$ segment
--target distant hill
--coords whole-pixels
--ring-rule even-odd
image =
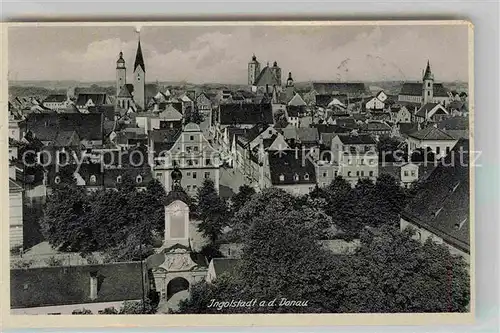
[[[35,96],[43,99],[51,94],[65,94],[68,88],[72,88],[76,87],[84,91],[98,91],[105,92],[110,95],[115,95],[115,81],[90,82],[68,81],[54,81],[46,80],[44,81],[9,81],[9,97]],[[209,83],[197,84],[186,82],[160,81],[162,82],[150,82],[146,84],[146,96],[152,96],[159,90],[171,89],[188,90],[203,90],[210,91],[222,89],[238,90],[239,89],[249,89],[248,85],[244,84]],[[371,92],[375,93],[382,90],[391,95],[397,95],[399,92],[403,83],[402,81],[382,81],[378,82],[364,82]],[[449,90],[464,91],[468,92],[468,84],[465,82],[443,82],[444,86]],[[295,82],[295,89],[300,92],[309,92],[312,88],[312,81],[306,82]]]

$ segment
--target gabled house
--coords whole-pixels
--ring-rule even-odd
[[[371,135],[363,134],[352,134],[350,135],[338,135],[333,138],[331,146],[332,161],[339,166],[339,175],[341,176],[353,185],[357,183],[360,178],[368,178],[375,181],[378,176],[378,154],[376,148],[376,142]]]
[[[293,149],[289,150],[285,150],[272,152],[267,153],[271,185],[285,190],[296,195],[302,195],[307,194],[316,186],[316,170],[313,162],[298,149]]]
[[[216,189],[219,190],[219,174],[221,163],[221,155],[219,151],[215,149],[207,139],[198,125],[193,123],[189,123],[180,131],[173,133],[174,130],[157,130],[150,132],[150,150],[152,146],[156,155],[154,159],[153,169],[154,177],[160,181],[168,192],[172,190],[173,182],[172,184],[171,174],[174,168],[178,168],[182,173],[182,186],[190,196],[194,196],[202,185],[205,179],[211,179],[214,183]]]
[[[106,93],[80,93],[82,94],[78,94],[75,104],[79,111],[83,113],[88,113],[88,109],[89,107],[101,105],[106,104],[110,104],[110,102]]]
[[[452,254],[462,257],[468,263],[470,259],[470,231],[471,217],[469,208],[470,204],[469,159],[469,140],[459,140],[450,152],[444,159],[432,172],[423,184],[421,189],[402,213],[400,224],[401,231],[409,227],[415,230],[415,238],[423,243],[429,239],[447,246]]]
[[[407,140],[406,140],[410,150],[413,151],[419,148],[430,148],[435,154],[437,160],[447,155],[455,145],[458,140],[454,137],[445,131],[433,126],[430,126],[423,129],[413,133],[409,134]]]
[[[410,111],[404,106],[399,105],[395,105],[390,108],[390,121],[395,124],[404,123],[411,123],[412,121],[412,115]]]
[[[441,104],[437,103],[426,103],[416,112],[415,117],[416,122],[420,123],[427,122],[438,122],[448,117],[449,113]]]
[[[68,102],[67,95],[65,94],[53,94],[48,96],[43,100],[42,104],[43,106],[52,110],[58,110],[66,107]]]

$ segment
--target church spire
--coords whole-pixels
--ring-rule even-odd
[[[143,57],[140,40],[140,36],[139,34],[138,46],[137,50],[136,55],[134,66],[134,71],[140,66],[145,73],[145,66],[144,62]]]
[[[434,79],[433,75],[431,71],[429,60],[428,60],[425,72],[423,76],[423,80],[432,80]]]

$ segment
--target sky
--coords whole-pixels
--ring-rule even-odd
[[[86,82],[115,80],[116,61],[119,52],[123,51],[127,69],[127,81],[131,78],[139,34],[146,67],[146,82],[160,81],[202,83],[216,83],[247,84],[247,63],[254,53],[263,67],[276,61],[282,69],[283,81],[291,71],[295,82],[320,80],[339,81],[376,81],[395,80],[412,81],[421,79],[422,71],[429,59],[436,81],[468,81],[468,31],[466,25],[450,25],[320,26],[142,26],[138,35],[136,26],[104,26],[10,27],[8,33],[8,46],[9,80],[72,80]]]

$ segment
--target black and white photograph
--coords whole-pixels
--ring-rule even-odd
[[[14,24],[7,29],[8,111],[8,158],[9,186],[10,316],[55,315],[133,315],[166,316],[165,322],[178,315],[261,314],[472,314],[474,306],[473,177],[477,154],[473,147],[472,24],[464,21],[400,22],[363,22],[200,23]]]

